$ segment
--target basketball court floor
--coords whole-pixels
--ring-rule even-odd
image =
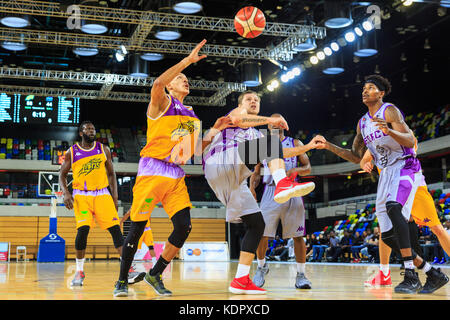
[[[228,287],[236,271],[237,261],[223,262],[184,262],[180,260],[173,261],[163,274],[165,286],[174,293],[169,297],[160,297],[144,281],[129,286],[129,297],[113,298],[114,283],[117,279],[120,265],[118,260],[86,261],[84,269],[86,276],[83,287],[70,288],[70,283],[75,271],[75,264],[72,260],[61,263],[14,262],[0,264],[0,300],[163,300],[324,300],[450,300],[450,284],[429,295],[418,294],[414,295],[398,294],[394,293],[392,288],[365,288],[362,283],[374,272],[378,270],[376,264],[335,264],[307,263],[306,272],[313,285],[312,290],[299,290],[294,287],[296,268],[295,262],[269,262],[269,270],[264,287],[267,291],[267,295],[235,295],[228,292]],[[394,286],[402,280],[400,265],[391,265],[391,273]],[[138,262],[138,267],[148,269],[152,266],[151,262]],[[440,266],[446,274],[450,275],[450,266]],[[426,281],[424,274],[418,274],[423,285]],[[254,262],[251,271],[252,277],[257,266]]]

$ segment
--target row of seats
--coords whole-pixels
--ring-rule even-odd
[[[13,159],[36,160],[51,160],[51,152],[53,148],[68,148],[69,142],[65,141],[55,140],[29,139],[7,138],[0,138],[0,159]]]

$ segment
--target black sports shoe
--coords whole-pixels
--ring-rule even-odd
[[[143,280],[145,276],[146,272],[130,272],[128,276],[128,284],[134,284],[139,282]]]
[[[416,293],[422,289],[422,286],[417,272],[416,272],[412,269],[405,269],[405,271],[399,274],[404,275],[404,279],[400,284],[395,287],[394,291],[397,293],[403,293],[412,294]]]
[[[162,281],[162,277],[161,273],[157,273],[155,276],[150,275],[150,271],[148,272],[147,272],[144,278],[144,281],[151,286],[152,286],[155,291],[158,295],[162,295],[167,296],[172,295],[172,292],[165,288],[163,283]]]
[[[114,297],[124,297],[128,296],[128,285],[126,281],[117,281],[115,285],[114,293]]]
[[[449,278],[448,277],[445,273],[441,272],[441,268],[435,269],[436,268],[431,268],[427,273],[426,271],[427,277],[427,279],[425,284],[423,288],[419,293],[424,294],[428,294],[432,293],[440,288],[449,282]]]

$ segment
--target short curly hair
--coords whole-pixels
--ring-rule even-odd
[[[385,91],[385,96],[387,96],[391,91],[392,87],[390,81],[386,78],[383,77],[379,75],[370,75],[365,77],[365,82],[369,82],[373,83],[378,87],[380,91]]]

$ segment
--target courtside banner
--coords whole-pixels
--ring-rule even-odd
[[[0,261],[9,261],[10,249],[10,244],[7,242],[0,242]]]
[[[229,257],[228,244],[225,242],[189,242],[184,244],[182,248],[182,256],[183,260],[188,261],[228,261]]]

